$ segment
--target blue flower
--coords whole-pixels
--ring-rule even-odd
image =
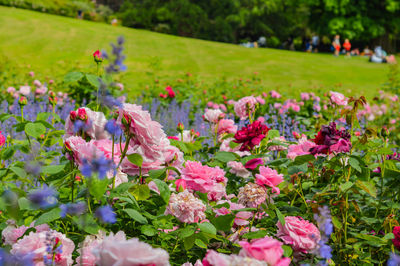
[[[331,255],[332,249],[329,245],[328,245],[324,243],[322,244],[321,245],[319,249],[320,255],[320,256],[325,259],[329,259],[332,258],[332,253]]]
[[[86,203],[82,202],[79,202],[75,203],[71,203],[59,205],[61,210],[60,215],[62,218],[66,217],[67,214],[74,215],[78,215],[83,214],[86,210]]]
[[[91,177],[94,173],[98,173],[98,178],[103,179],[106,175],[108,171],[112,170],[114,165],[112,161],[107,159],[103,156],[100,156],[102,157],[91,159],[93,160],[89,161],[86,159],[83,160],[83,165],[80,170],[83,175],[87,177]]]
[[[16,265],[33,266],[34,264],[33,262],[35,255],[34,253],[23,254],[19,254],[13,255],[6,252],[2,249],[0,247],[0,265]]]
[[[33,191],[29,193],[28,198],[34,205],[44,209],[52,207],[56,205],[57,203],[57,193],[53,188],[49,187],[45,184],[42,188],[36,189]]]
[[[107,205],[106,206],[102,206],[97,209],[95,213],[96,217],[102,221],[104,223],[110,223],[112,224],[116,222],[116,214],[113,210],[111,206]]]
[[[114,119],[110,119],[105,125],[105,130],[112,135],[118,136],[122,134],[122,131],[119,125],[116,124],[116,120]]]
[[[388,266],[400,266],[400,255],[394,254],[396,253],[391,253],[390,259],[388,260],[387,265]]]

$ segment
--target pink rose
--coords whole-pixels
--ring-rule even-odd
[[[235,254],[228,255],[216,252],[217,251],[212,250],[208,250],[208,251],[202,262],[196,262],[195,266],[229,266],[233,265],[254,266],[268,266],[265,262],[257,260],[253,258],[235,255]]]
[[[237,124],[236,126],[234,120],[230,119],[222,119],[218,122],[217,131],[219,141],[222,141],[223,136],[226,134],[235,134],[237,131]]]
[[[6,140],[5,136],[1,134],[3,132],[0,131],[0,149],[3,145],[4,147],[4,145],[6,141]]]
[[[123,265],[140,266],[144,265],[163,266],[169,265],[169,255],[165,250],[158,248],[153,248],[149,244],[139,241],[136,237],[128,240],[118,238],[110,234],[110,236],[105,237],[103,241],[96,247],[92,250],[92,254],[96,257],[96,265],[100,266],[117,265]]]
[[[73,261],[72,258],[72,254],[75,248],[74,243],[63,234],[53,230],[49,230],[51,231],[31,232],[25,236],[12,246],[10,253],[14,255],[18,254],[25,255],[33,253],[34,257],[33,261],[35,266],[44,266],[44,256],[51,256],[46,251],[48,239],[51,239],[53,242],[53,249],[55,249],[57,241],[61,241],[62,247],[62,252],[60,255],[56,255],[54,259],[56,265],[72,265]],[[52,257],[47,257],[50,259]]]
[[[80,244],[78,251],[79,255],[76,259],[76,261],[77,265],[82,266],[95,266],[96,264],[96,256],[91,252],[100,245],[103,241],[107,234],[103,231],[98,231],[100,232],[96,235],[90,235],[86,236],[85,240],[81,243]],[[126,240],[126,236],[124,232],[120,231],[115,234],[111,232],[108,238],[117,241],[124,241]]]
[[[175,181],[176,191],[178,192],[182,192],[186,189],[187,185],[186,187],[186,182],[182,179],[178,179]]]
[[[203,117],[205,121],[207,121],[211,123],[217,124],[219,120],[223,119],[225,117],[225,113],[224,113],[219,109],[206,109],[205,113]]]
[[[280,189],[276,186],[283,182],[283,174],[278,174],[277,171],[272,169],[268,167],[261,166],[259,169],[260,173],[255,175],[256,177],[256,183],[261,186],[265,185],[272,188],[272,192],[277,193],[275,194],[280,194]]]
[[[320,233],[317,227],[313,224],[308,221],[301,218],[302,217],[287,216],[285,219],[285,223],[284,227],[279,221],[277,224],[278,229],[277,233],[277,237],[281,238],[285,244],[291,244],[294,250],[306,253],[316,248],[318,243],[321,238]]]
[[[237,102],[234,105],[234,110],[236,114],[241,120],[246,120],[244,119],[248,118],[250,112],[252,114],[255,110],[256,104],[258,103],[256,98],[252,96],[248,96],[243,98],[242,98]]]
[[[300,139],[298,144],[294,144],[289,146],[288,148],[288,152],[287,157],[291,159],[295,159],[298,156],[303,155],[310,154],[310,149],[316,146],[316,145],[314,142],[310,141],[309,142],[305,136]]]
[[[259,260],[267,262],[269,266],[289,266],[290,262],[290,258],[282,258],[283,254],[282,244],[281,242],[270,237],[266,237],[254,240],[250,243],[246,241],[239,241],[239,243],[242,247],[242,248],[239,254],[241,256],[245,256]]]
[[[346,97],[343,94],[336,92],[331,91],[330,94],[331,95],[330,97],[331,101],[337,105],[342,106],[348,105],[347,104],[348,102]]]
[[[271,93],[270,94],[272,98],[281,98],[281,96],[277,91],[273,90],[269,92]]]
[[[36,87],[41,87],[42,85],[40,81],[38,80],[34,80],[33,83]]]
[[[119,110],[119,115],[117,123],[130,132],[134,137],[131,139],[130,144],[132,146],[140,145],[142,148],[142,152],[146,157],[150,159],[162,161],[164,160],[163,155],[165,148],[169,145],[169,141],[161,126],[158,122],[152,120],[150,115],[148,111],[142,110],[142,107],[137,105],[131,104],[124,104],[122,109]],[[124,121],[129,124],[122,124],[122,117]],[[130,121],[126,121],[127,118]]]
[[[258,96],[257,95],[256,99],[259,104],[264,105],[265,103],[265,101],[262,97]]]
[[[29,95],[31,91],[31,87],[26,85],[24,86],[20,86],[19,92],[21,92],[19,93],[25,96],[29,96]]]
[[[14,87],[8,87],[7,90],[8,93],[12,94],[17,91],[16,90]]]
[[[231,161],[227,163],[227,166],[231,168],[229,171],[231,173],[243,178],[248,178],[251,174],[243,165],[241,162]]]
[[[90,138],[99,140],[100,139],[105,139],[109,138],[109,134],[104,130],[105,125],[107,121],[104,114],[100,112],[95,112],[86,107],[77,109],[77,111],[72,111],[66,120],[65,125],[65,132],[64,139],[69,137],[75,135],[74,130],[74,120],[78,119],[82,121],[85,125],[83,129],[84,131]]]
[[[30,228],[35,228],[37,232],[41,232],[50,230],[49,226],[47,224],[43,224],[35,227],[33,221],[30,226],[21,226],[17,227],[14,220],[8,220],[7,222],[7,226],[2,232],[2,237],[4,244],[8,245],[12,245],[16,243],[18,239],[19,238]]]
[[[310,99],[310,94],[308,93],[301,93],[301,99],[304,101],[306,101]]]
[[[247,151],[240,151],[241,145],[237,145],[236,147],[232,148],[230,146],[230,142],[234,139],[232,138],[227,138],[222,141],[220,148],[221,151],[233,152],[237,154],[241,157],[251,155],[251,153]]]
[[[237,210],[247,208],[244,205],[225,200],[222,200],[217,202],[218,206],[219,204],[228,203],[230,207],[229,209],[228,209],[224,207],[217,209],[213,209],[216,214],[216,216],[225,215],[232,213],[233,210]],[[249,224],[249,218],[251,218],[253,214],[251,213],[253,212],[245,211],[240,211],[235,214],[235,216],[234,225],[239,226],[244,226]]]
[[[199,162],[191,161],[187,161],[184,168],[182,170],[182,179],[185,180],[188,188],[195,191],[199,191],[202,193],[208,193],[208,198],[211,200],[218,200],[222,198],[225,194],[225,186],[227,179],[223,170],[218,167],[214,167],[204,166]]]

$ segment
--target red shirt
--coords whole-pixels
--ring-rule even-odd
[[[348,52],[351,48],[351,43],[349,42],[345,42],[344,41],[343,46]]]

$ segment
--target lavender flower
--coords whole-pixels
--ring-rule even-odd
[[[324,207],[319,207],[319,216],[318,214],[314,214],[314,219],[317,223],[319,229],[321,233],[321,239],[318,243],[319,247],[316,252],[318,256],[326,260],[332,258],[332,253],[331,255],[332,249],[327,243],[333,231],[333,228],[331,214],[329,208],[326,206],[322,206]],[[324,261],[326,262],[321,264],[324,265],[328,262]]]
[[[112,224],[116,222],[116,214],[113,210],[111,206],[107,205],[106,206],[102,206],[97,209],[95,213],[96,217],[102,221],[104,223],[110,223]]]
[[[5,266],[9,265],[24,266],[33,266],[35,262],[33,262],[35,254],[33,253],[23,254],[19,254],[13,255],[8,253],[2,249],[0,247],[0,265],[5,265]]]
[[[122,131],[119,125],[118,126],[115,119],[110,119],[105,125],[105,130],[110,134],[116,136],[118,136],[122,134]]]

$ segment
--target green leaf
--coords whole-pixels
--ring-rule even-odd
[[[285,224],[285,218],[283,214],[282,214],[278,208],[275,209],[275,210],[279,221],[283,227]]]
[[[257,239],[265,237],[267,235],[267,231],[265,230],[260,230],[258,231],[245,233],[242,237],[248,239]]]
[[[282,245],[282,248],[284,252],[283,255],[285,257],[290,257],[292,255],[293,251],[291,247],[287,245]]]
[[[189,237],[193,235],[196,229],[192,226],[186,226],[186,227],[180,230],[179,234],[180,238],[184,239],[185,238]]]
[[[148,172],[149,176],[152,180],[157,179],[164,179],[166,176],[166,168],[162,168],[164,169],[152,170],[151,170]]]
[[[275,138],[279,138],[280,136],[280,134],[278,130],[269,130],[268,132],[267,139],[270,140]]]
[[[0,152],[1,156],[1,157],[3,160],[7,160],[13,156],[16,150],[16,146],[9,146],[11,147],[3,148],[3,149],[1,153]]]
[[[315,156],[310,154],[305,154],[307,155],[301,155],[296,157],[293,163],[295,165],[301,165],[305,163],[307,163],[311,161],[314,161],[315,160]]]
[[[142,224],[146,224],[148,223],[147,219],[143,216],[137,211],[133,209],[124,209],[125,212],[133,219],[138,222]]]
[[[229,231],[232,228],[235,217],[235,215],[229,214],[227,215],[219,216],[214,219],[213,219],[212,223],[213,223],[217,230],[225,231]]]
[[[136,187],[132,193],[136,199],[136,200],[140,201],[141,200],[145,200],[149,198],[150,196],[150,190],[147,184],[143,184],[136,186]]]
[[[214,235],[216,235],[217,230],[216,229],[211,223],[207,222],[202,222],[204,223],[198,223],[198,225],[200,229],[202,232]]]
[[[27,174],[24,169],[20,168],[21,167],[11,166],[10,169],[12,171],[18,176],[22,178],[26,178]]]
[[[24,197],[22,197],[18,199],[19,208],[22,210],[32,210],[31,205],[29,200]]]
[[[79,229],[93,235],[98,233],[99,229],[100,231],[100,227],[97,223],[93,215],[88,213],[80,216],[74,216],[72,219],[77,225]]]
[[[184,244],[185,250],[189,250],[193,247],[196,237],[196,236],[197,235],[193,234],[185,238],[184,239]]]
[[[61,218],[60,214],[61,210],[59,208],[55,208],[51,210],[42,214],[35,222],[35,226],[51,222],[60,218]]]
[[[302,173],[306,173],[308,169],[308,165],[306,162],[305,164],[299,165],[290,166],[288,169],[288,174],[291,175],[296,174],[302,172]]]
[[[153,236],[157,234],[159,232],[151,225],[144,225],[142,226],[141,227],[141,231],[144,235],[149,236]]]
[[[199,238],[195,239],[195,244],[199,247],[205,249],[207,249],[207,245],[200,239]]]
[[[237,157],[238,155],[232,152],[220,151],[216,153],[215,158],[216,159],[222,162],[226,163],[231,161],[235,161],[238,157]]]
[[[153,182],[156,183],[156,184],[160,192],[160,195],[163,199],[165,203],[168,203],[169,201],[170,196],[171,192],[168,186],[164,181],[157,179],[153,180]]]
[[[351,188],[353,186],[353,182],[349,181],[348,181],[345,183],[340,185],[340,189],[344,192]]]
[[[10,114],[9,114],[4,113],[0,115],[0,122],[3,122],[7,120],[13,116]]]
[[[50,175],[59,173],[64,170],[64,169],[66,165],[50,165],[48,166],[44,166],[41,170],[42,173],[44,174],[48,174]]]
[[[97,88],[99,88],[100,84],[99,77],[97,75],[91,74],[86,74],[86,77],[89,83],[93,86]]]
[[[332,215],[332,222],[335,228],[336,228],[340,230],[342,228],[342,224],[338,219],[337,217]]]
[[[377,196],[377,190],[375,186],[372,182],[373,181],[365,181],[357,180],[356,182],[356,186],[363,190],[367,193],[371,195],[372,197],[376,198]]]
[[[133,164],[139,167],[141,167],[143,162],[143,159],[141,155],[136,153],[131,154],[127,155],[128,160]]]
[[[25,130],[26,134],[35,138],[39,138],[42,135],[46,133],[46,128],[43,124],[39,123],[30,123],[30,122],[25,125]]]
[[[354,157],[350,157],[349,159],[349,163],[351,166],[353,168],[359,172],[360,173],[362,172],[359,161],[355,158]]]
[[[92,178],[90,179],[89,190],[90,193],[95,199],[100,200],[105,194],[109,181],[107,178],[101,180],[97,178]]]
[[[80,72],[69,72],[69,73],[65,75],[64,80],[65,83],[75,82],[81,79],[84,75]]]

